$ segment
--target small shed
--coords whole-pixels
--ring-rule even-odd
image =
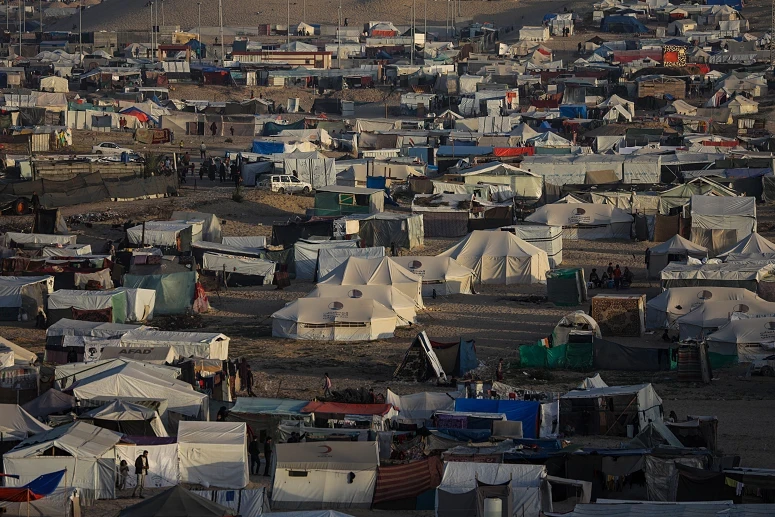
[[[315,193],[314,211],[315,215],[322,216],[361,214],[372,214],[384,212],[384,191],[377,189],[343,186],[328,186],[318,188]]]

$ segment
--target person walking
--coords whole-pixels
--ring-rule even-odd
[[[272,453],[272,437],[267,437],[264,443],[264,447],[265,467],[263,475],[265,476],[269,476],[269,471],[271,463]]]
[[[249,470],[251,475],[258,475],[260,470],[260,450],[259,445],[258,438],[255,434],[248,447],[248,452],[250,456],[250,466]],[[254,469],[254,464],[255,466],[255,472]]]
[[[149,469],[148,456],[148,451],[144,450],[142,455],[138,456],[135,462],[135,469],[136,481],[137,483],[132,493],[132,497],[134,497],[139,488],[139,498],[144,499],[143,493],[144,481]]]
[[[200,147],[200,159],[204,160],[206,157],[207,149],[206,145],[202,140]]]
[[[246,390],[249,397],[256,397],[253,391],[254,375],[252,371],[251,367],[248,363],[247,367],[246,380]]]
[[[330,378],[328,373],[324,373],[323,395],[325,397],[331,397],[332,393],[331,394],[332,383],[331,378]]]

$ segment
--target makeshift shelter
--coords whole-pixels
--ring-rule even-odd
[[[192,492],[181,485],[177,485],[141,502],[120,510],[119,517],[230,517],[236,515],[231,509],[211,501]]]
[[[766,317],[757,317],[733,320],[705,338],[708,345],[708,351],[711,367],[727,366],[739,363],[749,363],[775,354],[775,345],[773,341],[775,326],[775,317],[770,316]]]
[[[27,320],[32,321],[37,315],[39,311],[45,309],[48,295],[54,291],[54,276],[0,276],[0,321],[18,321],[25,316]]]
[[[311,425],[312,421],[311,415],[300,411],[305,408],[309,400],[280,399],[253,397],[238,397],[235,404],[228,413],[227,421],[246,422],[254,433],[262,437],[269,436],[276,437],[279,424],[284,421],[299,421],[306,425]]]
[[[756,200],[752,197],[735,197],[701,196],[693,195],[691,201],[692,231],[691,229],[692,242],[699,244],[709,249],[713,255],[726,250],[756,230]]]
[[[485,510],[485,506],[490,513],[504,517],[538,517],[541,510],[541,492],[546,480],[546,465],[503,464],[464,462],[445,462],[444,474],[436,493],[436,517],[455,517],[460,515],[485,517],[489,515]],[[488,502],[488,498],[498,500]],[[500,507],[500,512],[494,509]]]
[[[359,285],[355,286],[345,285],[319,284],[305,297],[332,298],[340,298],[345,297],[355,299],[374,300],[395,312],[398,318],[398,326],[410,325],[416,323],[416,305],[414,300],[393,286],[383,285]]]
[[[460,264],[471,269],[475,272],[477,282],[491,284],[522,284],[543,283],[549,267],[547,255],[544,251],[520,239],[511,233],[496,231],[477,231],[472,232],[456,245],[437,256],[454,258]]]
[[[583,268],[560,268],[551,270],[546,273],[547,291],[548,301],[559,306],[577,306],[584,302],[588,299],[588,287],[584,276],[584,272]]]
[[[272,508],[277,509],[332,508],[343,508],[370,507],[376,484],[379,459],[377,442],[313,442],[309,443],[277,444],[275,448],[275,466],[272,495]]]
[[[583,311],[579,310],[565,315],[558,323],[555,327],[552,333],[552,344],[556,346],[568,343],[570,335],[587,335],[602,338],[601,332],[597,322]]]
[[[34,233],[21,233],[8,231],[4,235],[4,243],[5,247],[14,248],[38,247],[76,244],[77,235],[61,235]]]
[[[381,258],[385,256],[385,247],[379,246],[377,247],[371,247],[361,248],[357,247],[337,248],[329,248],[323,247],[318,250],[318,257],[316,278],[324,278],[334,270],[345,262],[350,257],[355,256],[363,258]]]
[[[453,342],[444,342],[433,340],[429,340],[434,353],[435,353],[443,370],[448,376],[463,377],[470,371],[478,367],[479,363],[476,351],[474,340],[466,340],[461,338]]]
[[[423,309],[422,292],[422,277],[413,273],[409,270],[386,257],[369,259],[357,257],[349,257],[347,261],[333,271],[318,283],[322,284],[345,285],[392,285],[414,300],[417,307]]]
[[[562,238],[563,230],[561,226],[531,225],[514,225],[501,227],[501,231],[507,231],[515,235],[519,238],[545,251],[548,257],[549,264],[551,268],[557,268],[562,262],[562,255],[563,247]]]
[[[321,249],[325,249],[358,248],[358,241],[330,240],[298,240],[293,246],[294,259],[296,279],[303,281],[314,281],[318,259],[318,254]]]
[[[318,297],[314,298],[299,298],[272,314],[272,336],[304,340],[341,341],[368,341],[393,337],[398,318],[395,312],[375,300],[367,299],[355,299],[347,297],[327,298]]]
[[[202,240],[204,221],[198,220],[186,221],[182,220],[174,221],[148,221],[140,225],[128,228],[126,231],[128,243],[134,246],[155,246],[175,252],[190,251],[192,243]]]
[[[686,265],[672,263],[665,267],[660,274],[662,288],[683,287],[731,287],[742,288],[755,292],[760,281],[775,270],[775,264],[759,261],[744,262],[740,261],[716,264]]]
[[[128,288],[138,288],[154,290],[156,294],[154,312],[160,315],[169,315],[182,314],[192,307],[195,293],[195,286],[197,282],[197,273],[193,271],[166,274],[138,275],[128,274],[124,276],[124,286]]]
[[[332,185],[333,186],[319,187],[315,190],[314,213],[318,216],[339,216],[357,214],[371,214],[383,212],[385,195],[384,190],[380,189]]]
[[[72,318],[78,320],[87,320],[95,322],[118,323],[123,323],[135,321],[145,321],[153,318],[154,311],[156,307],[156,294],[153,290],[137,288],[119,288],[103,291],[77,290],[59,290],[48,296],[48,316],[50,321],[55,322],[63,318]]]
[[[10,350],[13,354],[13,364],[19,366],[33,366],[38,360],[38,355],[2,337],[0,337],[0,349],[5,349]]]
[[[631,229],[634,218],[624,211],[611,205],[587,203],[553,203],[541,207],[524,219],[528,222],[552,226],[563,226],[563,239],[578,240],[617,239],[631,239]]]
[[[638,34],[645,34],[649,32],[647,27],[635,17],[623,15],[609,15],[602,19],[600,28],[602,32]]]
[[[218,217],[211,213],[198,212],[194,211],[173,211],[170,219],[174,221],[203,221],[201,236],[202,240],[217,243],[222,242],[222,234],[221,225]]]
[[[448,257],[414,256],[402,256],[398,257],[391,257],[390,260],[407,269],[422,278],[422,296],[461,294],[471,294],[475,276],[474,271],[458,263],[454,258]]]
[[[436,411],[449,411],[454,410],[455,399],[460,396],[460,392],[449,393],[435,392],[422,392],[409,395],[399,395],[388,389],[386,396],[386,402],[399,409],[399,415],[395,418],[399,422],[409,424],[415,424],[419,427],[432,425],[431,418]]]
[[[728,257],[733,256],[737,260],[743,259],[747,256],[759,256],[769,254],[775,254],[775,244],[761,236],[760,234],[754,231],[731,247],[722,253],[718,254],[717,258],[728,260]]]
[[[40,79],[40,91],[58,93],[65,93],[69,92],[69,86],[68,81],[65,77],[52,76],[48,76]]]
[[[583,390],[573,390],[560,397],[560,425],[562,429],[569,425],[573,426],[579,435],[597,435],[628,436],[628,426],[634,426],[635,432],[646,429],[649,422],[662,422],[662,400],[656,393],[651,384],[641,384],[641,385],[594,388]]]
[[[507,421],[514,422],[521,422],[522,426],[522,434],[524,438],[532,439],[538,437],[538,429],[540,406],[540,402],[520,400],[488,399],[458,398],[455,402],[455,411],[472,413],[475,417],[477,413],[497,414],[501,414],[505,415]]]
[[[179,424],[177,438],[180,467],[180,482],[215,486],[224,488],[239,489],[246,487],[249,482],[249,459],[247,453],[247,424],[238,422],[200,422],[184,421]]]
[[[86,349],[96,348],[111,342],[117,342],[122,335],[130,330],[140,327],[136,325],[113,323],[106,323],[76,320],[64,318],[50,325],[46,331],[46,348],[44,357],[46,361],[62,364],[67,363],[67,352],[74,347],[81,361],[88,357]]]
[[[230,338],[220,333],[161,331],[150,328],[138,328],[123,334],[120,339],[120,345],[126,347],[147,347],[166,346],[174,348],[176,356],[224,360],[228,359]]]
[[[37,419],[41,419],[45,420],[49,415],[60,413],[69,412],[76,407],[76,402],[75,398],[58,390],[52,388],[46,391],[35,399],[21,406],[28,414]]]
[[[164,437],[168,436],[156,410],[142,405],[120,400],[115,400],[82,414],[78,418],[98,427],[108,429],[119,433],[140,436],[149,436]]]
[[[423,218],[422,214],[388,213],[384,212],[361,219],[358,235],[365,246],[382,246],[387,247],[394,246],[411,250],[424,244],[424,229]]]
[[[754,299],[741,301],[737,300],[708,300],[687,314],[680,317],[676,320],[679,330],[681,341],[690,339],[701,340],[730,322],[731,318],[736,315],[742,318],[754,318],[769,315],[775,315],[775,304],[756,297]]]
[[[416,336],[409,348],[406,352],[402,361],[393,373],[393,378],[412,381],[421,382],[431,379],[437,379],[446,380],[446,374],[440,362],[433,349],[432,343],[424,331]]]
[[[245,257],[216,253],[204,253],[202,257],[202,270],[214,274],[220,273],[224,275],[224,283],[228,286],[240,286],[268,285],[272,283],[277,264],[273,261],[250,257]]]
[[[398,410],[389,404],[375,403],[351,403],[311,401],[302,409],[303,413],[313,414],[315,426],[321,428],[325,428],[338,423],[343,419],[353,422],[356,427],[365,428],[375,431],[387,431],[390,425],[390,421],[398,415]]]
[[[20,406],[16,404],[0,404],[0,442],[0,446],[4,452],[10,448],[6,443],[11,442],[20,442],[30,437],[30,436],[49,431],[50,427],[42,423]]]
[[[63,469],[68,470],[58,486],[78,489],[86,499],[114,499],[116,482],[115,453],[114,447],[121,439],[121,434],[82,422],[77,422],[70,425],[64,425],[36,435],[22,442],[13,449],[3,455],[4,472],[14,473],[19,478],[5,477],[6,486],[16,487],[25,485],[39,476]]]
[[[700,260],[708,258],[708,252],[707,248],[696,244],[684,238],[679,235],[675,235],[667,241],[652,247],[650,251],[648,267],[648,274],[651,279],[658,276],[661,271],[668,263],[675,262],[686,263],[688,257],[694,258]]]

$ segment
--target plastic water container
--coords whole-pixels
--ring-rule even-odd
[[[484,501],[484,517],[502,517],[502,500],[498,498],[486,498]]]

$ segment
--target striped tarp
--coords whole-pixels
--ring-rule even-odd
[[[413,498],[428,490],[438,487],[441,480],[443,467],[439,458],[435,456],[423,460],[401,465],[379,467],[373,504],[391,501]]]

